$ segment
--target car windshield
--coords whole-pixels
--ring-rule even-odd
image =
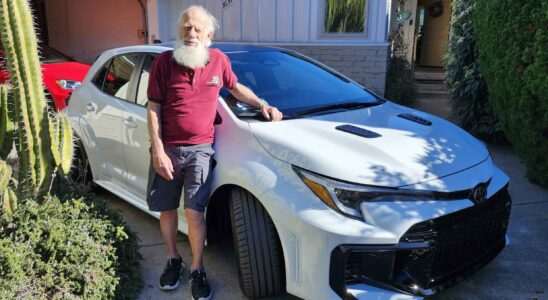
[[[282,111],[287,118],[301,117],[310,113],[327,113],[343,109],[352,109],[374,105],[379,103],[378,99],[355,83],[313,61],[292,52],[273,51],[269,52],[241,52],[227,53],[231,61],[233,70],[237,76],[239,82],[251,88],[257,95]],[[245,104],[236,101],[232,95],[224,88],[220,95],[225,99],[232,110],[239,117],[253,117],[258,115],[256,110]]]

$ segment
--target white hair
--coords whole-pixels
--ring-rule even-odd
[[[209,20],[209,26],[208,31],[213,35],[215,32],[219,27],[217,19],[206,9],[202,6],[197,5],[193,5],[182,11],[182,12],[179,17],[178,22],[178,28],[182,28],[180,27],[183,26],[183,21],[184,17],[190,10],[197,9],[199,10],[207,16]]]

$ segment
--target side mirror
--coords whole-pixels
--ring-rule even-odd
[[[216,115],[214,121],[214,125],[218,125],[222,123],[222,119],[219,113],[218,112],[217,110]]]

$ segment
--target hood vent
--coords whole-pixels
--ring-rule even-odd
[[[374,132],[361,128],[351,125],[341,125],[336,127],[336,129],[342,131],[346,132],[363,137],[368,138],[374,138],[381,137],[381,135],[375,132]]]
[[[423,118],[410,114],[404,113],[397,115],[400,117],[420,124],[426,126],[431,126],[432,124],[432,122]]]

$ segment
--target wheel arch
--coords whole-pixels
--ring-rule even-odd
[[[221,241],[226,238],[234,239],[231,227],[230,204],[230,194],[232,189],[239,188],[252,194],[263,207],[271,219],[275,229],[279,244],[281,247],[283,258],[281,266],[287,282],[286,254],[287,255],[286,247],[281,239],[280,230],[267,207],[262,203],[259,197],[244,187],[234,184],[225,184],[217,188],[211,196],[206,213],[207,235],[207,243],[212,244]]]

